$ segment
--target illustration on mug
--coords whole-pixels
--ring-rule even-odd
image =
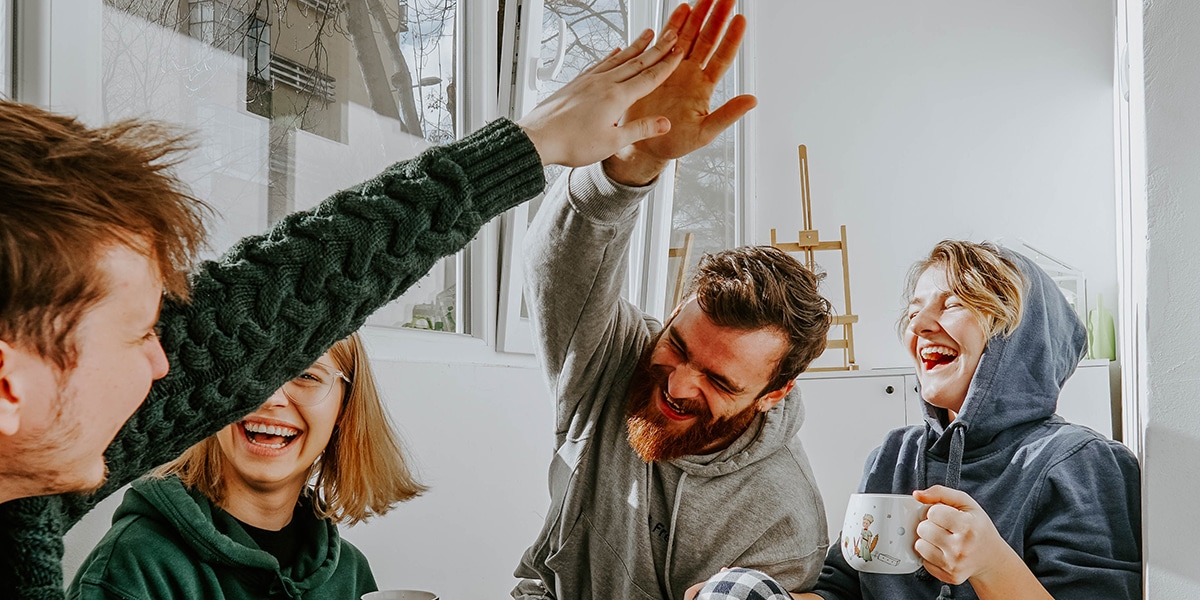
[[[873,553],[879,540],[878,535],[869,530],[874,521],[873,515],[867,513],[863,515],[862,524],[862,531],[858,539],[854,541],[854,554],[865,562],[870,562],[873,558]],[[850,542],[847,538],[846,543]]]

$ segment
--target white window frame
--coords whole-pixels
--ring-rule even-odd
[[[13,98],[13,54],[14,42],[13,38],[14,24],[14,9],[13,0],[0,0],[0,97],[7,98]]]

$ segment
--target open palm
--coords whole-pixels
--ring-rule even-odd
[[[672,14],[663,32],[676,31],[679,38],[673,51],[683,53],[684,59],[666,80],[653,91],[633,104],[625,115],[626,122],[652,115],[665,115],[671,122],[670,131],[664,135],[641,141],[623,149],[605,163],[606,170],[615,180],[631,184],[644,184],[656,177],[669,161],[704,147],[756,105],[756,99],[748,94],[731,99],[715,110],[710,110],[711,99],[718,83],[734,62],[746,29],[745,17],[732,15],[735,0],[715,0],[700,0],[693,9],[683,4]]]

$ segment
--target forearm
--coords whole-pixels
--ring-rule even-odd
[[[587,360],[605,337],[615,332],[614,320],[623,318],[620,293],[627,265],[627,253],[638,204],[648,190],[615,185],[604,176],[598,165],[569,171],[553,186],[528,232],[525,247],[525,289],[541,358],[548,376],[555,378],[569,355]]]

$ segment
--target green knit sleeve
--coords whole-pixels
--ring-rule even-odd
[[[460,141],[427,150],[413,160],[397,163],[373,179],[336,194],[312,210],[288,215],[264,235],[247,237],[218,260],[202,264],[194,276],[191,304],[165,304],[161,317],[162,341],[171,365],[168,375],[154,384],[147,400],[118,434],[106,453],[110,479],[98,493],[19,500],[0,506],[0,598],[49,598],[32,589],[46,590],[46,576],[61,590],[62,534],[86,512],[113,491],[258,407],[280,385],[308,366],[334,343],[359,328],[371,313],[398,296],[427,273],[439,259],[464,247],[485,223],[507,209],[541,192],[546,184],[539,157],[531,141],[514,122],[501,119]]]

